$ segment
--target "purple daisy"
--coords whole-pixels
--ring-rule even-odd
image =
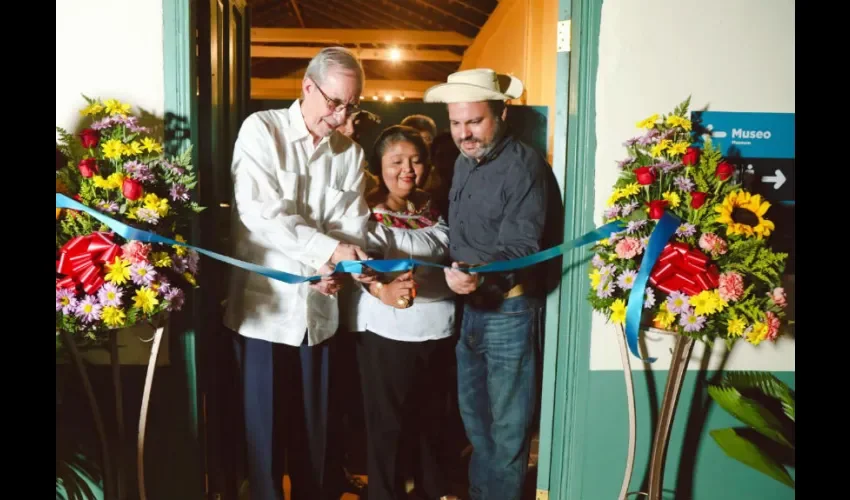
[[[104,306],[108,306],[119,307],[121,304],[121,299],[123,295],[123,290],[119,287],[112,283],[105,283],[98,292],[98,296],[100,303]]]
[[[690,223],[682,223],[677,229],[676,234],[681,237],[689,237],[694,235],[696,231],[695,225]]]
[[[688,332],[700,331],[703,327],[706,321],[706,317],[702,316],[697,316],[689,310],[682,313],[679,323],[683,326],[685,331]]]
[[[136,217],[140,220],[147,223],[155,225],[159,222],[159,214],[154,210],[146,208],[139,208],[136,212]]]
[[[129,173],[131,177],[141,182],[149,182],[155,179],[148,166],[136,160],[132,160],[124,164],[124,170]]]
[[[63,314],[68,315],[73,313],[77,305],[77,300],[75,297],[75,290],[72,288],[64,288],[56,290],[56,311],[62,310]]]
[[[118,203],[111,201],[97,200],[96,207],[100,210],[107,213],[117,213],[119,209]]]
[[[626,230],[627,234],[632,234],[640,229],[646,224],[646,220],[633,220],[628,223]]]
[[[176,255],[172,257],[172,269],[178,273],[183,274],[187,269],[187,259]]]
[[[131,278],[136,285],[150,286],[156,276],[157,272],[150,263],[144,262],[140,262],[132,265],[130,269],[131,273]]]
[[[169,302],[166,310],[173,311],[179,311],[182,307],[184,303],[184,294],[182,290],[178,288],[171,288],[168,292],[164,294],[164,299]]]
[[[638,202],[632,201],[623,206],[622,205],[621,212],[622,216],[627,216],[633,212],[638,206]]]
[[[112,126],[117,123],[113,116],[108,116],[94,123],[89,127],[95,130],[101,130]]]
[[[605,261],[604,260],[599,254],[595,254],[592,260],[592,266],[598,269],[604,266],[605,265]]]
[[[660,133],[657,129],[653,128],[646,133],[636,141],[641,145],[645,145],[644,146],[652,144],[659,137]]]
[[[611,296],[615,290],[616,286],[613,279],[603,278],[597,287],[596,293],[599,298],[607,298]]]
[[[188,189],[184,185],[180,184],[173,184],[170,190],[170,195],[173,201],[178,201],[180,200],[185,201],[189,200],[189,196]]]
[[[694,183],[688,178],[684,176],[677,176],[673,182],[676,187],[680,190],[686,192],[691,192],[694,187]]]
[[[668,162],[662,162],[654,166],[666,174],[680,167],[682,165],[677,163],[676,164]]]
[[[625,168],[628,164],[629,165],[635,161],[635,158],[631,157],[627,157],[627,158],[617,162],[618,167],[621,169]]]
[[[645,294],[644,309],[650,309],[655,306],[656,300],[654,290],[650,287],[646,286]]]
[[[190,272],[194,274],[198,273],[198,269],[199,261],[200,257],[197,251],[189,249],[189,253],[187,259],[187,266]]]
[[[184,169],[176,166],[166,161],[161,161],[161,167],[168,173],[175,175],[184,175]]]
[[[627,140],[623,143],[623,146],[628,147],[634,146],[638,141],[639,139],[638,137],[634,137]]]
[[[102,306],[93,295],[86,295],[84,299],[79,302],[75,312],[77,317],[81,318],[84,323],[92,323],[100,318]]]
[[[637,276],[637,272],[633,270],[625,270],[619,277],[617,281],[617,285],[621,288],[625,290],[631,289],[634,285]]]
[[[620,207],[617,205],[615,205],[611,207],[606,209],[604,213],[604,217],[609,220],[614,219],[618,217],[620,212]]]
[[[667,303],[667,310],[672,313],[677,314],[682,313],[689,308],[689,296],[683,293],[678,291],[674,291],[668,296]]]

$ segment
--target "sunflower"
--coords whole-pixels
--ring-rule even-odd
[[[769,236],[775,228],[773,221],[762,218],[770,207],[770,203],[763,201],[760,195],[754,195],[741,189],[729,194],[720,205],[715,206],[715,210],[720,214],[717,221],[727,226],[727,236],[739,234],[748,237],[755,236],[759,239]]]

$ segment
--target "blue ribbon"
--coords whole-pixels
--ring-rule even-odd
[[[626,314],[625,329],[628,346],[634,356],[646,362],[653,363],[658,358],[651,358],[643,359],[639,353],[638,346],[638,338],[646,286],[652,270],[666,245],[679,226],[680,219],[674,215],[665,211],[663,215],[658,221],[650,236],[640,268],[629,296]]]
[[[128,240],[184,246],[195,250],[200,253],[224,262],[270,278],[290,284],[319,281],[322,275],[304,277],[272,269],[232,258],[224,255],[170,239],[150,232],[137,229],[132,227],[78,202],[60,193],[56,193],[56,207],[77,210],[87,213],[107,226],[117,234]],[[609,237],[611,233],[623,230],[624,224],[619,221],[615,221],[596,228],[576,239],[534,254],[511,260],[495,262],[465,270],[472,272],[504,272],[532,266],[558,256],[569,250]],[[426,266],[447,268],[451,266],[409,258],[403,259],[356,261],[340,261],[335,267],[334,273],[362,274],[364,266],[382,273],[407,271],[416,266]]]

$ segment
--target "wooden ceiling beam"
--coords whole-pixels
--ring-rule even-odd
[[[328,43],[351,44],[382,44],[468,46],[472,43],[473,39],[453,31],[394,30],[359,29],[282,28],[251,28],[251,41],[261,43]]]
[[[251,45],[251,58],[258,58],[312,59],[322,48],[318,47],[303,47],[256,45]],[[401,55],[399,62],[410,61],[455,62],[461,62],[464,56],[445,50],[410,50],[400,49]],[[361,60],[391,60],[390,49],[353,49],[355,53],[358,53]]]
[[[301,27],[302,28],[306,28],[306,26],[303,19],[301,15],[301,13],[296,2],[296,0],[290,0],[291,4],[292,7],[296,15],[298,20]]]
[[[397,98],[403,95],[406,98],[422,98],[426,89],[443,82],[435,81],[405,80],[372,80],[366,79],[366,87],[362,93],[365,99],[370,99],[376,95],[382,98],[387,94]],[[300,96],[302,79],[298,78],[282,78],[278,79],[258,78],[251,78],[251,99],[295,99]]]

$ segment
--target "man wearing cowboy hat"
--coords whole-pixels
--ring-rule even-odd
[[[551,169],[542,155],[512,134],[506,124],[506,100],[519,98],[523,92],[523,82],[511,76],[498,74],[491,69],[473,69],[451,74],[447,82],[430,88],[424,96],[424,102],[443,102],[447,104],[452,136],[461,153],[457,158],[449,198],[450,252],[454,268],[445,270],[447,283],[463,300],[462,326],[457,348],[459,406],[467,435],[473,447],[469,470],[470,496],[472,500],[519,500],[527,468],[533,416],[536,408],[537,385],[536,372],[538,330],[542,320],[544,298],[524,271],[480,274],[462,268],[518,258],[540,251],[546,219],[547,195],[552,177]]]

